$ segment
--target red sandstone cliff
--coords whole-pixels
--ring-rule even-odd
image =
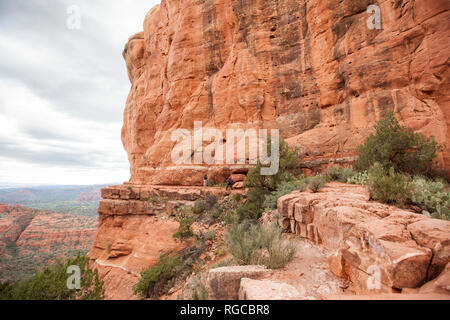
[[[123,52],[132,86],[125,107],[122,138],[131,166],[131,179],[129,184],[104,189],[99,209],[100,221],[94,245],[89,255],[92,265],[99,269],[109,299],[135,299],[131,288],[137,281],[141,270],[154,264],[161,253],[181,248],[172,236],[178,225],[164,214],[181,203],[191,202],[204,196],[205,190],[191,187],[201,183],[206,170],[211,179],[222,180],[232,170],[222,167],[190,168],[175,166],[170,156],[175,144],[171,139],[172,131],[179,128],[193,130],[194,121],[202,121],[204,127],[213,127],[224,130],[233,125],[243,128],[277,128],[288,142],[300,147],[304,158],[313,166],[332,160],[346,162],[353,161],[356,148],[370,132],[375,122],[389,110],[394,111],[401,123],[434,137],[447,148],[439,161],[448,169],[450,162],[450,89],[449,73],[450,39],[450,3],[444,0],[428,1],[378,1],[382,15],[382,30],[368,30],[366,23],[370,15],[365,11],[373,1],[303,0],[256,1],[228,0],[162,0],[161,5],[150,10],[144,22],[144,31],[131,37]],[[191,186],[187,188],[154,187],[158,185]],[[155,203],[148,200],[156,196],[164,203]]]
[[[337,159],[351,161],[357,147],[369,133],[375,122],[388,110],[393,110],[401,123],[434,137],[447,148],[439,160],[446,168],[450,168],[450,83],[449,79],[450,35],[450,2],[445,0],[427,1],[384,0],[376,2],[381,9],[382,30],[369,30],[367,8],[374,1],[302,0],[259,1],[219,0],[185,1],[162,0],[161,4],[149,12],[144,23],[144,31],[130,38],[124,53],[132,86],[125,110],[122,137],[131,165],[131,182],[137,184],[161,184],[188,185],[200,183],[204,173],[187,169],[174,170],[170,155],[175,143],[171,141],[171,132],[176,128],[193,129],[193,121],[202,121],[204,126],[223,129],[237,123],[243,128],[278,128],[289,142],[300,147],[305,158],[320,163],[321,159]],[[223,170],[210,168],[210,176]]]

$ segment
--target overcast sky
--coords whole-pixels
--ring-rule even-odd
[[[85,184],[121,182],[129,180],[129,164],[120,139],[123,111],[130,85],[122,55],[123,48],[129,36],[141,30],[145,14],[160,0],[0,0],[0,185],[15,183],[20,184]],[[81,17],[80,29],[76,29],[76,11],[67,11],[74,5],[80,9]]]

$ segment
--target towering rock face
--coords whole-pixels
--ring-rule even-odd
[[[162,0],[160,5],[150,11],[145,19],[144,31],[130,38],[124,53],[132,86],[125,110],[122,137],[131,165],[131,182],[137,184],[190,185],[200,183],[207,169],[211,175],[223,171],[223,167],[207,167],[187,168],[174,165],[170,155],[176,143],[170,139],[174,129],[192,130],[196,121],[202,121],[203,127],[225,128],[276,128],[289,143],[300,147],[305,159],[317,164],[330,160],[351,161],[357,147],[371,131],[375,122],[389,110],[393,111],[402,124],[434,137],[447,148],[438,160],[446,168],[450,168],[450,83],[449,79],[450,35],[450,2],[446,0],[382,0],[375,2],[371,0],[279,0],[275,1],[255,0]],[[368,7],[375,3],[381,11],[381,29],[372,28],[376,11],[368,12]]]

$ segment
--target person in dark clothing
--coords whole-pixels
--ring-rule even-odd
[[[204,187],[206,188],[208,185],[208,177],[206,174],[204,177]]]
[[[230,188],[232,191],[233,189],[232,184],[232,180],[230,176],[227,180],[227,184],[226,191]]]

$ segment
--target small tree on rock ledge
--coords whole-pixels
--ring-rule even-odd
[[[406,128],[401,126],[395,117],[393,112],[389,112],[386,116],[375,125],[376,132],[368,137],[365,143],[358,148],[358,160],[355,167],[359,170],[366,170],[373,166],[377,162],[381,164],[384,169],[389,170],[392,166],[396,171],[414,174],[427,174],[432,168],[434,159],[437,157],[437,153],[442,151],[443,147],[436,142],[433,136],[427,138],[423,134],[414,132],[411,128]]]

